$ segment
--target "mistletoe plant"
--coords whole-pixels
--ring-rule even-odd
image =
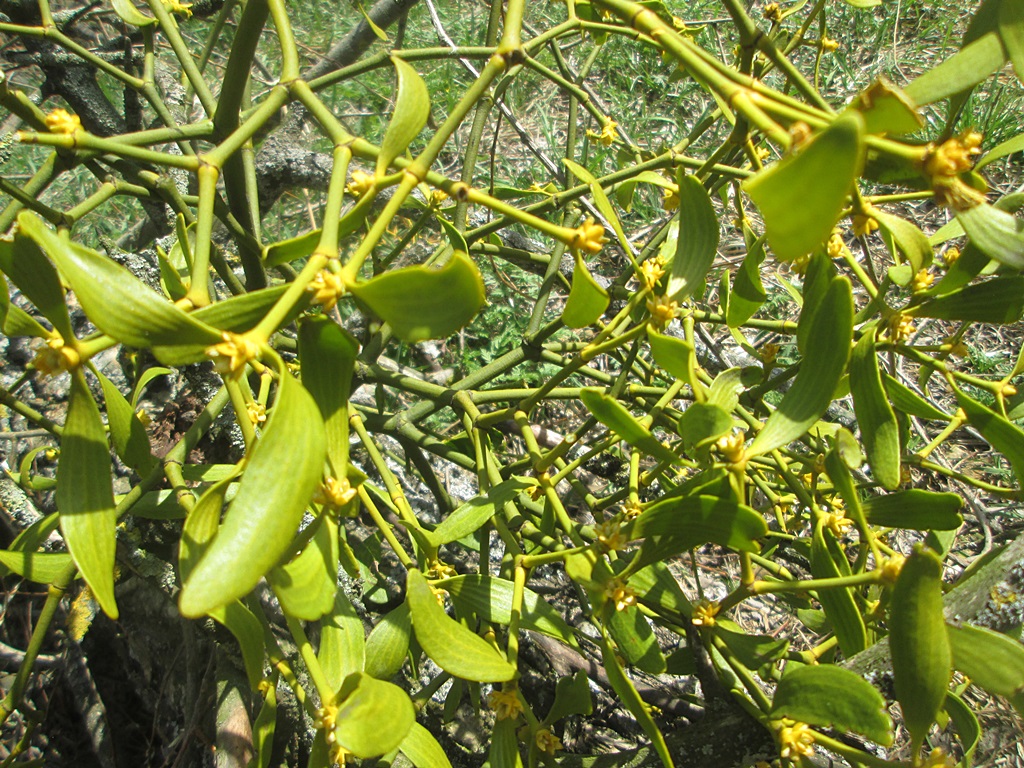
[[[1015,0],[984,0],[973,14],[958,52],[901,87],[882,78],[857,94],[822,93],[816,77],[836,3],[760,7],[722,0],[714,32],[737,45],[733,55],[659,1],[569,0],[555,11],[518,0],[491,3],[483,37],[429,48],[392,45],[384,28],[414,3],[380,3],[342,47],[307,68],[284,0],[197,5],[153,0],[58,10],[39,4],[5,4],[0,33],[47,73],[47,91],[3,81],[0,100],[20,126],[8,156],[51,148],[28,179],[0,179],[9,201],[0,214],[0,320],[4,336],[37,338],[33,362],[0,393],[7,409],[50,433],[59,449],[55,480],[38,473],[30,455],[10,477],[52,513],[25,527],[0,555],[6,571],[49,588],[19,669],[0,707],[5,722],[26,705],[34,665],[68,593],[81,591],[114,620],[131,581],[150,579],[174,599],[182,622],[210,617],[232,633],[248,679],[238,692],[254,765],[270,764],[280,696],[291,695],[313,735],[309,765],[402,755],[420,768],[450,766],[426,704],[447,697],[446,716],[468,695],[488,730],[490,766],[582,763],[564,747],[566,721],[592,711],[585,671],[559,680],[547,706],[522,684],[528,636],[598,659],[601,682],[637,722],[650,746],[618,756],[624,764],[691,762],[684,727],[651,706],[659,697],[636,674],[700,678],[705,704],[725,707],[762,736],[761,757],[797,766],[824,752],[867,766],[968,764],[981,732],[953,670],[1024,711],[1020,600],[1010,588],[1023,557],[1019,540],[965,572],[952,565],[966,497],[976,509],[1021,499],[1024,447],[1018,381],[1024,358],[995,378],[956,357],[977,328],[1018,323],[1024,310],[1024,228],[1020,194],[995,196],[979,171],[1024,147],[1021,134],[994,148],[956,122],[970,92],[1008,64],[1024,77],[1024,6]],[[708,100],[682,135],[629,138],[629,116],[604,105],[595,73],[613,42]],[[487,285],[512,270],[519,327],[485,365],[440,382],[390,360],[418,343],[488,326]],[[139,409],[139,394],[156,375],[217,379],[194,420],[159,452]],[[479,158],[499,112],[548,169],[526,190]],[[385,123],[354,131],[337,112],[336,90],[389,69],[396,82]],[[542,84],[565,100],[563,129],[541,148],[522,127],[513,96]],[[273,163],[287,150],[298,154],[297,183],[317,194],[314,229],[282,231],[278,217],[289,181]],[[1001,480],[960,471],[943,458],[947,445],[969,428],[1011,467]],[[29,381],[49,375],[67,384],[64,423],[47,419],[18,394]],[[444,114],[431,111],[431,72],[460,62],[473,75]],[[121,199],[137,200],[144,219],[113,246],[90,235]],[[220,463],[197,463],[192,450],[222,422],[231,418],[243,445]],[[719,600],[704,597],[699,576],[704,556],[734,564],[739,577]],[[391,556],[402,566],[398,597],[383,607],[370,596],[380,561]],[[173,556],[127,533],[155,518],[175,527]],[[949,222],[929,236],[906,214],[912,200],[947,210]],[[786,629],[769,636],[743,625],[744,609],[770,605]],[[96,361],[113,347],[137,363],[119,387]],[[117,33],[102,47],[84,43],[75,25],[90,13]],[[623,470],[611,483],[590,483],[588,467],[603,457]],[[541,422],[552,412],[584,414],[553,440]],[[743,260],[722,270],[721,233],[736,233]],[[473,478],[474,490],[460,501],[444,481],[455,469]],[[958,741],[949,755],[935,745],[936,723],[952,722]],[[572,586],[560,599],[542,599],[536,581],[557,578]],[[716,365],[713,346],[727,343],[739,364]],[[294,143],[305,126],[328,156]],[[411,487],[428,488],[433,504],[413,505]],[[142,556],[164,564],[154,572],[128,566]],[[669,92],[647,108],[669,112],[676,102]],[[40,104],[54,92],[73,108]],[[897,752],[894,718],[908,734]],[[768,277],[785,289],[769,302]],[[688,552],[695,580],[676,561]]]

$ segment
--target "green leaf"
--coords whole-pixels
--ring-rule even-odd
[[[239,643],[249,685],[255,691],[263,677],[263,670],[265,645],[263,625],[257,617],[238,600],[212,610],[209,615],[229,630]]]
[[[330,319],[322,316],[305,318],[299,325],[299,354],[302,361],[301,376],[303,385],[316,403],[324,422],[328,459],[338,479],[344,478],[347,470],[349,442],[349,418],[348,403],[351,392],[352,377],[360,345],[354,337]]]
[[[655,536],[668,536],[678,540],[680,552],[711,542],[736,550],[755,552],[759,551],[757,540],[765,536],[768,530],[763,517],[751,508],[727,499],[699,495],[679,498],[670,498],[656,503],[646,509],[636,518],[622,527],[622,532],[631,539]]]
[[[103,391],[107,414],[110,434],[117,455],[126,465],[137,471],[140,475],[145,476],[154,465],[156,461],[151,452],[151,447],[148,435],[144,426],[125,397],[121,393],[99,370],[92,370],[100,382]]]
[[[685,410],[677,423],[677,431],[683,442],[684,448],[692,454],[695,449],[699,449],[712,443],[730,431],[733,424],[733,417],[720,406],[712,403],[693,402]]]
[[[661,461],[674,463],[678,460],[675,454],[660,442],[615,399],[596,388],[583,388],[581,392],[581,399],[585,406],[596,419],[626,442]]]
[[[32,213],[22,212],[18,218],[20,230],[33,239],[56,264],[75,292],[76,297],[89,318],[101,331],[123,343],[136,347],[192,345],[209,345],[218,343],[222,338],[217,330],[195,319],[155,292],[124,268],[93,250],[61,238]]]
[[[468,324],[484,304],[484,285],[478,269],[465,253],[455,252],[449,262],[439,270],[420,266],[405,267],[385,273],[360,284],[351,286],[350,291],[384,321],[388,322],[398,337],[408,342],[446,338]]]
[[[846,369],[853,330],[853,305],[851,284],[845,276],[833,279],[818,311],[814,313],[814,326],[808,339],[806,352],[800,370],[776,411],[772,413],[747,450],[748,456],[763,454],[786,445],[802,436],[825,412]]]
[[[277,679],[275,674],[270,680],[266,688],[265,698],[252,727],[253,733],[253,743],[257,754],[254,763],[249,764],[254,768],[269,768],[272,755],[277,713]]]
[[[311,537],[295,558],[272,569],[268,575],[268,579],[285,613],[307,621],[316,621],[334,608],[339,558],[338,524],[329,513],[323,513],[310,524],[316,528]]]
[[[647,332],[652,354],[656,363],[672,376],[688,384],[694,389],[696,380],[696,359],[694,347],[684,340],[656,332],[648,325]]]
[[[772,664],[782,659],[788,650],[790,641],[763,635],[751,635],[741,631],[737,625],[734,630],[725,626],[732,623],[725,620],[719,619],[716,624],[715,636],[723,642],[741,664],[752,670],[756,670],[766,664]]]
[[[394,112],[385,133],[377,159],[375,173],[378,178],[384,176],[393,160],[405,151],[426,124],[430,113],[430,97],[426,83],[409,63],[393,55],[391,60],[395,68],[397,77],[397,94]]]
[[[636,593],[638,600],[648,605],[688,618],[692,615],[692,606],[665,562],[655,562],[635,572],[629,579],[629,585]]]
[[[918,305],[908,307],[903,311],[911,316],[1005,324],[1018,322],[1024,313],[1024,275],[999,277],[963,287],[932,299],[928,299]]]
[[[872,216],[878,223],[883,234],[892,239],[895,245],[908,261],[914,273],[926,268],[931,264],[933,257],[933,249],[928,239],[920,229],[910,221],[877,209],[872,209]]]
[[[966,768],[970,768],[975,749],[980,741],[982,733],[979,721],[973,710],[965,703],[961,697],[949,690],[944,706],[945,710],[953,724],[964,753],[962,764]]]
[[[1024,221],[1010,213],[985,203],[956,213],[956,218],[963,226],[965,232],[972,243],[986,256],[1014,269],[1019,270],[1024,269]]]
[[[789,664],[774,694],[770,717],[774,719],[789,718],[793,720],[823,727],[832,727],[841,732],[856,732],[883,746],[890,746],[893,741],[893,724],[887,712],[885,699],[872,685],[853,672],[833,665],[800,666]]]
[[[508,662],[503,655],[482,638],[461,624],[448,617],[435,598],[434,594],[426,580],[418,570],[410,569],[407,581],[407,598],[417,639],[426,654],[443,669],[453,675],[468,680],[480,682],[504,682],[512,679],[517,672],[516,667]]]
[[[516,719],[508,718],[496,722],[492,730],[491,743],[488,752],[488,763],[491,768],[522,768],[523,764],[518,744],[518,739],[516,732],[518,725]]]
[[[797,329],[797,341],[798,349],[802,354],[806,355],[808,340],[815,326],[814,317],[830,287],[832,281],[836,275],[836,270],[831,260],[823,252],[819,251],[812,254],[804,276],[801,298],[802,306]]]
[[[366,640],[365,651],[365,671],[378,679],[390,680],[401,668],[408,653],[411,634],[411,617],[408,603],[402,603],[382,617],[373,628]]]
[[[949,421],[952,416],[940,410],[896,379],[884,373],[883,378],[887,394],[893,406],[904,413],[928,420]]]
[[[845,112],[800,150],[742,182],[743,188],[759,208],[764,219],[767,237],[778,259],[788,261],[799,258],[820,247],[827,238],[838,220],[846,199],[862,169],[864,160],[863,133],[864,121],[858,112]]]
[[[969,397],[957,389],[955,392],[959,406],[964,410],[970,422],[995,449],[1004,455],[1011,465],[1018,478],[1024,478],[1024,431],[1000,415]]]
[[[226,330],[238,333],[250,330],[256,326],[289,288],[286,284],[247,292],[243,294],[229,297],[193,311],[189,316],[219,330]],[[279,327],[292,323],[306,307],[308,303],[308,297],[304,295],[286,316]]]
[[[996,32],[989,32],[965,46],[950,58],[914,79],[904,89],[904,93],[917,105],[923,106],[971,89],[985,80],[1005,64],[1007,56],[1001,40]]]
[[[874,333],[870,329],[861,338],[855,346],[849,362],[849,379],[854,408],[868,462],[873,476],[882,487],[891,490],[899,486],[901,479],[900,467],[901,460],[898,423],[884,389],[875,349]]]
[[[116,14],[126,23],[133,26],[142,28],[156,24],[157,20],[154,18],[141,13],[131,0],[111,0],[112,6]]]
[[[226,495],[237,474],[237,467],[235,472],[216,482],[207,489],[189,512],[184,524],[179,545],[179,555],[178,559],[179,573],[182,582],[186,582],[194,567],[208,547],[217,532]]]
[[[512,581],[495,577],[472,574],[453,577],[442,583],[442,588],[449,592],[455,605],[461,611],[468,610],[487,622],[508,625],[511,619],[514,586]],[[542,597],[532,590],[525,588],[521,610],[520,626],[560,640],[577,648],[577,642],[572,630],[554,607]]]
[[[337,695],[338,708],[334,733],[336,742],[360,758],[367,758],[383,754],[400,747],[415,723],[415,710],[409,696],[400,688],[390,683],[378,680],[363,672],[356,672],[347,677]]]
[[[0,269],[32,303],[37,311],[51,323],[56,331],[66,340],[74,339],[74,335],[69,316],[63,288],[57,272],[34,239],[30,239],[24,231],[19,231],[13,239],[0,238]],[[19,218],[31,216],[27,212],[23,212]],[[15,309],[13,304],[7,312],[12,313]],[[49,333],[43,333],[43,338],[48,337]]]
[[[0,564],[10,571],[30,581],[42,584],[50,584],[61,574],[65,571],[72,561],[71,555],[64,553],[50,553],[34,551],[8,550],[0,550]]]
[[[198,617],[247,594],[279,561],[288,550],[308,503],[321,480],[326,449],[323,422],[316,403],[305,389],[287,372],[282,363],[280,367],[277,399],[265,431],[252,451],[237,494],[225,515],[223,525],[183,585],[178,606],[185,617]]]
[[[576,251],[572,285],[562,315],[562,322],[569,328],[583,328],[596,322],[603,314],[607,308],[610,300],[607,292],[593,277],[588,270],[581,254]]]
[[[943,615],[942,592],[942,564],[936,554],[919,546],[907,559],[893,589],[889,610],[889,637],[896,697],[900,704],[905,723],[911,735],[912,751],[916,754],[943,704],[952,672],[952,659],[949,639]]]
[[[1024,716],[1024,645],[1004,634],[985,628],[963,624],[959,626],[948,625],[949,638],[953,656],[953,666],[991,694],[1003,696],[1010,700],[1016,710]]]
[[[868,644],[866,627],[855,597],[852,586],[817,590],[818,599],[835,632],[841,650],[845,658],[850,658],[866,648]],[[815,579],[837,578],[850,575],[849,563],[844,552],[840,549],[831,531],[820,520],[816,523],[812,541],[811,560],[811,573]]]
[[[568,716],[575,715],[590,715],[593,710],[590,686],[586,673],[582,670],[578,670],[572,676],[559,678],[556,683],[555,697],[550,709],[542,722],[543,726],[549,726]]]
[[[620,703],[633,715],[652,743],[655,751],[666,768],[673,768],[674,764],[663,735],[651,716],[650,712],[638,693],[632,682],[626,675],[619,662],[614,649],[606,636],[602,635],[600,642],[603,664],[612,687],[618,696]]]
[[[727,323],[730,328],[738,328],[748,321],[765,302],[767,295],[761,280],[760,268],[766,256],[763,245],[765,236],[756,239],[748,249],[740,268],[736,272],[730,295],[727,313]]]
[[[425,531],[424,535],[431,544],[436,547],[458,540],[475,532],[506,504],[514,499],[524,490],[533,484],[519,479],[509,479],[491,488],[485,495],[479,496],[463,504],[450,514],[432,531]]]
[[[366,638],[362,621],[355,609],[343,590],[336,590],[332,611],[321,619],[320,643],[317,656],[324,677],[332,689],[338,689],[347,676],[356,672],[363,672],[366,664]]]
[[[402,742],[399,749],[416,768],[453,768],[444,750],[431,733],[424,726],[414,722],[410,730]]]
[[[878,78],[872,85],[858,96],[851,105],[860,111],[865,121],[865,134],[883,134],[900,135],[913,132],[923,127],[923,121],[918,112],[915,104],[907,97],[905,93],[883,76]]]
[[[998,32],[1007,55],[1020,82],[1024,84],[1024,5],[1017,0],[1003,0],[998,5]]]
[[[695,175],[687,175],[681,165],[677,172],[679,204],[677,235],[674,253],[669,254],[667,294],[671,299],[681,301],[693,295],[698,287],[703,285],[708,272],[716,257],[719,238],[719,224],[707,190]]]
[[[1009,155],[1024,151],[1024,133],[1020,133],[1013,137],[1002,142],[984,154],[976,163],[974,170],[979,171],[987,165]]]
[[[660,674],[666,671],[666,662],[653,631],[646,617],[636,606],[631,606],[623,611],[613,610],[607,622],[607,628],[617,647],[628,664],[650,674]]]
[[[265,266],[269,268],[290,262],[300,258],[306,258],[312,254],[322,237],[322,229],[317,228],[295,237],[274,243],[264,247],[263,256]],[[368,203],[363,205],[357,204],[346,211],[339,221],[338,237],[339,241],[354,233],[362,226],[370,207]]]
[[[862,507],[868,522],[873,525],[916,530],[955,530],[963,524],[963,519],[959,511],[963,504],[961,497],[954,493],[940,493],[917,489],[910,489],[885,495],[869,497],[863,501]]]
[[[56,500],[62,534],[72,558],[103,611],[114,620],[119,616],[114,593],[114,577],[117,517],[112,492],[112,470],[109,450],[99,409],[91,394],[81,368],[72,372],[68,408],[61,443],[61,451],[57,469]]]

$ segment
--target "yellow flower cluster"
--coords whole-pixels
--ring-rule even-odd
[[[901,313],[895,313],[890,317],[887,330],[888,338],[895,343],[901,343],[907,340],[917,329],[913,322],[913,318],[908,315]]]
[[[720,604],[704,599],[693,609],[692,622],[696,627],[705,627],[709,628],[715,626],[716,622],[716,617],[720,610]]]
[[[814,753],[813,746],[815,740],[813,731],[806,723],[796,722],[791,725],[785,725],[780,729],[778,737],[780,748],[780,756],[789,759],[801,757],[812,757]]]
[[[32,364],[35,369],[45,376],[52,377],[77,368],[81,363],[80,355],[74,347],[65,345],[64,340],[58,336],[49,339],[37,349]]]
[[[72,114],[64,109],[56,109],[46,116],[45,121],[47,127],[52,133],[61,134],[73,134],[82,128],[81,121],[78,115]]]
[[[911,288],[914,293],[918,293],[928,290],[934,282],[935,276],[926,269],[922,269],[916,273],[911,284]]]
[[[645,261],[641,266],[641,271],[645,284],[649,288],[653,288],[665,273],[665,258],[660,255],[656,257]]]
[[[981,153],[980,145],[983,137],[980,133],[969,130],[957,137],[950,138],[938,146],[931,146],[924,159],[924,171],[929,178],[939,204],[957,210],[967,210],[984,202],[985,197],[983,193],[967,185],[959,178],[960,174],[970,170],[973,166],[975,158]]]
[[[636,605],[637,601],[635,591],[630,587],[619,577],[615,577],[609,580],[605,586],[604,593],[605,598],[613,602],[616,610],[620,612]]]
[[[905,562],[905,557],[898,552],[890,557],[886,558],[879,564],[878,568],[882,581],[890,584],[894,584],[900,573]]]
[[[599,524],[595,527],[595,531],[598,542],[605,551],[617,551],[623,548],[628,541],[625,535],[620,532],[620,523],[615,520],[609,520]]]
[[[715,446],[725,459],[727,461],[734,464],[742,461],[745,453],[745,447],[746,433],[742,431],[728,434],[720,438],[716,441]]]
[[[588,218],[583,224],[575,230],[574,236],[570,245],[573,249],[582,250],[588,253],[594,254],[599,253],[607,239],[604,234],[604,227],[592,218]]]
[[[497,720],[516,719],[523,711],[523,707],[521,702],[515,689],[494,690],[488,697],[488,704],[495,712]]]
[[[347,478],[338,479],[332,476],[326,478],[317,490],[313,500],[320,504],[331,508],[338,509],[348,504],[357,494],[357,489],[352,487]]]
[[[351,179],[346,187],[346,191],[354,197],[361,197],[375,186],[375,180],[373,176],[360,170],[354,170],[351,175]]]
[[[554,756],[555,752],[562,749],[562,743],[548,728],[542,728],[537,731],[535,738],[535,742],[539,750],[550,756]]]
[[[646,303],[647,308],[651,315],[651,322],[659,330],[664,329],[679,313],[679,306],[677,302],[670,299],[666,294],[651,296]]]
[[[853,231],[855,236],[859,237],[866,236],[877,230],[879,227],[878,221],[864,214],[855,214],[853,217]]]
[[[222,334],[222,342],[210,347],[206,351],[207,356],[212,358],[217,372],[224,376],[234,379],[240,378],[247,364],[259,356],[259,346],[246,336],[225,330]]]
[[[329,311],[346,292],[346,287],[342,276],[326,269],[319,271],[310,283],[307,288],[313,294],[312,299],[313,303],[321,305]]]

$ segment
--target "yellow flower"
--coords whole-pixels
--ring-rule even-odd
[[[662,188],[662,205],[666,212],[671,212],[677,210],[679,206],[678,188],[674,186]]]
[[[859,237],[868,235],[879,228],[878,222],[874,219],[864,214],[855,214],[853,217],[853,231],[855,236]]]
[[[617,551],[623,548],[627,542],[627,538],[620,532],[620,522],[613,520],[609,520],[598,524],[595,528],[598,543],[607,551]]]
[[[604,227],[592,218],[588,218],[585,223],[576,229],[570,246],[574,249],[581,249],[589,253],[594,254],[599,253],[607,239],[604,235]]]
[[[35,369],[45,376],[51,377],[59,375],[64,372],[73,370],[79,367],[81,363],[81,358],[75,347],[65,345],[64,340],[58,336],[48,339],[44,344],[37,348],[32,364]]]
[[[825,524],[837,538],[841,538],[849,528],[853,525],[853,521],[845,517],[841,510],[829,514]]]
[[[449,195],[442,189],[434,189],[431,193],[429,204],[432,210],[436,210],[440,208],[445,201],[449,199]]]
[[[426,576],[432,579],[445,579],[454,577],[458,574],[454,567],[435,558],[429,565]]]
[[[640,515],[642,511],[642,509],[639,503],[635,501],[628,501],[623,506],[622,511],[624,519],[628,521],[634,519]]]
[[[192,16],[192,3],[183,3],[178,0],[163,0],[164,4],[171,12],[180,14],[188,18]]]
[[[664,329],[679,313],[679,306],[677,302],[671,299],[666,295],[656,295],[649,298],[646,303],[647,308],[651,315],[651,323],[658,329]]]
[[[617,123],[610,119],[602,126],[602,130],[598,138],[601,144],[605,146],[611,146],[619,137],[617,129]]]
[[[782,19],[782,15],[780,7],[778,3],[772,2],[765,6],[762,13],[764,18],[774,23],[779,23]]]
[[[665,259],[660,255],[656,257],[645,261],[641,266],[641,271],[646,287],[653,288],[665,273]]]
[[[888,335],[891,341],[895,343],[900,343],[906,340],[917,330],[913,322],[913,318],[908,315],[901,313],[896,313],[889,318],[888,329]]]
[[[716,623],[716,617],[720,609],[720,604],[704,599],[693,609],[692,622],[696,627],[713,627]]]
[[[932,750],[922,765],[922,768],[952,768],[956,765],[956,761],[941,748],[937,748]]]
[[[768,367],[773,365],[776,361],[781,348],[779,343],[771,342],[767,342],[759,351],[761,360],[764,366]]]
[[[250,421],[255,425],[261,424],[265,422],[267,418],[265,405],[257,402],[249,402],[246,406],[247,414]]]
[[[46,126],[52,133],[61,134],[73,134],[81,129],[81,120],[76,114],[72,114],[64,109],[54,109],[45,119]]]
[[[796,258],[790,264],[790,271],[798,275],[804,275],[810,263],[810,254]]]
[[[367,192],[375,187],[375,180],[373,176],[357,169],[352,171],[350,183],[346,186],[346,191],[354,197],[361,197]]]
[[[960,174],[971,169],[976,156],[980,154],[981,134],[974,131],[968,131],[960,136],[951,138],[937,146],[931,145],[924,161],[924,170],[929,179],[938,203],[958,211],[970,209],[985,201],[985,194],[967,185],[959,178]]]
[[[336,738],[335,729],[338,707],[329,704],[318,709],[314,721],[314,728],[325,730],[325,739],[329,745],[334,745]]]
[[[432,592],[437,602],[440,607],[444,608],[445,602],[445,597],[448,593],[443,589],[436,587],[432,585],[429,585]]]
[[[809,125],[802,121],[797,121],[790,126],[788,130],[790,136],[792,140],[792,150],[798,150],[809,141],[812,135],[812,131]]]
[[[539,750],[552,757],[555,752],[562,749],[562,743],[548,728],[543,728],[538,730],[535,737],[535,741]]]
[[[813,746],[815,740],[814,733],[806,723],[796,722],[789,726],[783,726],[779,732],[780,757],[790,759],[801,757],[812,757],[814,753]]]
[[[246,336],[227,331],[223,331],[222,335],[223,341],[206,349],[206,353],[208,357],[212,358],[217,372],[224,376],[235,379],[239,378],[244,371],[247,364],[259,355],[259,346]]]
[[[894,584],[898,577],[905,562],[905,557],[898,552],[890,557],[883,559],[878,568],[882,581],[889,584]]]
[[[838,41],[827,37],[828,36],[823,36],[820,41],[820,45],[823,52],[832,52],[838,49],[839,45]]]
[[[745,450],[744,446],[746,437],[746,433],[742,431],[728,434],[718,439],[715,444],[717,449],[728,462],[733,464],[741,462],[744,458]]]
[[[934,282],[935,276],[926,269],[922,269],[916,273],[912,281],[911,286],[912,292],[917,293],[928,290]]]
[[[954,246],[946,250],[943,254],[943,259],[945,268],[948,269],[954,265],[960,256],[960,250]]]
[[[630,587],[619,577],[614,577],[606,583],[604,591],[604,597],[613,602],[616,610],[620,612],[625,610],[630,607],[635,606],[637,601],[635,591]]]
[[[497,720],[516,719],[523,711],[523,707],[521,702],[515,689],[507,689],[498,690],[496,689],[489,694],[488,699],[488,705],[495,711]]]
[[[313,500],[321,505],[337,509],[342,508],[354,499],[357,494],[357,489],[352,487],[347,478],[338,479],[332,476],[326,478],[317,490]]]
[[[837,232],[833,232],[830,237],[827,244],[827,252],[829,257],[835,259],[842,257],[847,248],[841,235]]]
[[[346,292],[346,287],[342,276],[323,268],[317,274],[306,288],[313,293],[312,302],[321,305],[329,311]]]

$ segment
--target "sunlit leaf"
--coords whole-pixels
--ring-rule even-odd
[[[680,165],[677,176],[679,202],[678,227],[674,253],[669,254],[667,296],[680,302],[693,295],[698,286],[704,285],[707,274],[716,256],[719,239],[719,223],[707,191],[696,175],[686,173]]]
[[[482,682],[502,682],[512,679],[516,673],[516,667],[508,662],[504,656],[482,638],[469,629],[446,615],[426,580],[418,570],[410,569],[407,581],[407,598],[417,639],[426,654],[445,671],[464,679]]]
[[[637,517],[622,527],[623,533],[632,539],[654,536],[670,536],[680,539],[680,551],[690,549],[705,543],[712,542],[737,550],[756,552],[759,548],[756,541],[767,534],[767,526],[762,516],[749,507],[726,499],[708,496],[689,496],[681,498],[671,498],[654,504],[646,509]]]
[[[1014,323],[1020,320],[1024,310],[1024,276],[1017,275],[1000,277],[968,285],[935,298],[925,300],[920,304],[906,308],[904,312],[910,316],[955,320],[965,320],[998,324]]]
[[[694,387],[696,380],[695,370],[696,364],[696,359],[694,347],[684,340],[656,332],[649,325],[647,331],[652,354],[656,363],[672,376]]]
[[[569,677],[562,677],[557,680],[554,700],[548,712],[543,721],[545,725],[550,725],[570,715],[590,715],[593,710],[589,684],[586,673],[581,669]]]
[[[922,106],[936,102],[972,88],[985,80],[1006,62],[1007,54],[997,33],[990,32],[965,46],[951,57],[912,80],[904,89],[904,93],[915,103]]]
[[[114,577],[117,517],[112,493],[112,468],[107,440],[99,409],[91,394],[83,372],[79,369],[72,372],[68,409],[61,441],[61,451],[57,469],[56,502],[60,518],[60,529],[71,556],[100,606],[107,615],[116,619],[118,615],[114,592]]]
[[[418,723],[414,723],[400,746],[400,750],[416,768],[451,768],[451,764],[444,750],[432,734],[423,726]]]
[[[334,596],[333,610],[321,619],[320,642],[317,657],[326,680],[333,689],[339,688],[346,677],[352,673],[364,671],[366,659],[366,638],[362,621],[345,592],[339,589]]]
[[[727,314],[727,323],[732,328],[736,328],[747,322],[758,310],[766,300],[767,294],[762,284],[760,267],[766,256],[763,245],[764,235],[749,247],[740,267],[736,272],[729,299]]]
[[[359,758],[367,758],[387,753],[401,745],[415,722],[415,709],[407,693],[393,684],[376,679],[362,672],[357,672],[348,676],[336,696],[338,704],[334,734],[336,742]]]
[[[131,0],[111,0],[112,6],[116,14],[125,22],[130,25],[137,27],[143,27],[150,26],[157,23],[156,18],[142,14]]]
[[[301,551],[290,561],[273,568],[268,575],[268,579],[285,613],[307,621],[318,620],[334,607],[338,568],[338,524],[328,513],[323,513],[311,524],[315,531]]]
[[[496,510],[503,508],[505,504],[514,499],[526,488],[531,487],[531,483],[516,479],[510,479],[491,488],[485,495],[477,497],[461,505],[447,516],[433,531],[425,531],[423,536],[435,546],[440,546],[458,540],[475,532],[494,515]]]
[[[607,292],[593,277],[588,270],[581,254],[576,252],[572,286],[562,314],[562,323],[571,328],[582,328],[592,324],[599,319],[607,308],[610,300]]]
[[[0,550],[0,564],[10,571],[30,581],[42,584],[52,583],[57,577],[65,571],[72,562],[71,555],[64,553],[52,553],[33,551],[11,550]]]
[[[404,152],[426,124],[430,110],[430,100],[429,91],[424,80],[409,63],[398,57],[392,55],[391,60],[395,68],[397,77],[397,93],[394,111],[385,133],[376,162],[375,176],[380,177],[387,173],[388,168],[394,159]]]
[[[647,619],[636,606],[631,606],[622,611],[614,610],[607,621],[607,628],[618,650],[628,664],[650,674],[662,674],[666,669],[665,658],[660,649],[653,631]]]
[[[906,726],[911,735],[913,751],[919,749],[944,702],[952,671],[952,658],[949,639],[943,615],[941,562],[935,553],[919,547],[906,560],[894,587],[889,608],[889,637],[896,697],[900,704]]]
[[[922,127],[923,122],[914,103],[897,87],[884,76],[878,79],[855,99],[852,106],[860,111],[865,121],[865,134],[883,134],[900,135],[914,132]],[[877,5],[881,1],[869,0]]]
[[[359,349],[357,340],[339,325],[325,316],[305,318],[299,325],[299,351],[302,362],[301,375],[302,383],[316,403],[324,422],[328,458],[338,480],[345,476],[348,459],[349,440],[348,405],[355,362]]]
[[[380,618],[366,639],[365,650],[365,672],[380,679],[389,680],[400,670],[408,653],[411,634],[411,618],[408,604],[404,602]]]
[[[957,390],[956,394],[958,404],[965,412],[970,422],[995,449],[1004,455],[1011,465],[1018,478],[1024,477],[1024,431],[997,413]]]
[[[38,312],[50,322],[58,333],[66,340],[74,338],[63,289],[57,272],[34,239],[24,232],[20,232],[12,239],[0,238],[0,269],[32,304]],[[24,211],[20,217],[40,227],[46,229],[36,218],[27,218],[31,215]],[[19,319],[12,304],[7,313],[14,313],[14,319]],[[42,337],[50,335],[45,332]]]
[[[351,292],[383,320],[389,323],[397,336],[407,342],[446,338],[468,324],[484,305],[484,285],[478,269],[465,253],[455,252],[449,262],[440,269],[432,269],[421,266],[406,267],[385,273],[350,288]]]
[[[786,262],[801,257],[820,247],[827,238],[838,220],[846,199],[862,169],[864,156],[863,137],[864,120],[859,113],[850,111],[836,118],[833,123],[796,152],[743,182],[743,187],[758,207],[764,219],[767,237],[777,258]]]
[[[877,221],[884,236],[891,238],[897,248],[907,260],[914,273],[926,268],[931,264],[933,256],[932,247],[928,239],[920,229],[909,220],[875,209],[872,212],[872,217]]]
[[[1007,212],[984,202],[971,208],[957,212],[956,216],[970,240],[979,250],[987,256],[1005,265],[1018,270],[1024,269],[1024,220]]]
[[[783,675],[774,695],[770,717],[776,719],[784,717],[808,724],[834,728],[841,732],[856,732],[881,745],[887,746],[893,743],[893,723],[888,714],[884,697],[869,683],[853,672],[831,665],[801,666],[790,664]]]
[[[584,388],[581,392],[581,400],[594,417],[629,444],[662,461],[677,462],[677,456],[659,441],[614,398],[595,388]]]
[[[237,494],[228,509],[221,528],[183,585],[178,605],[184,616],[197,617],[247,594],[265,574],[269,572],[287,552],[309,501],[321,480],[326,449],[323,422],[315,401],[282,365],[279,370],[278,394],[267,427],[251,454]]]

